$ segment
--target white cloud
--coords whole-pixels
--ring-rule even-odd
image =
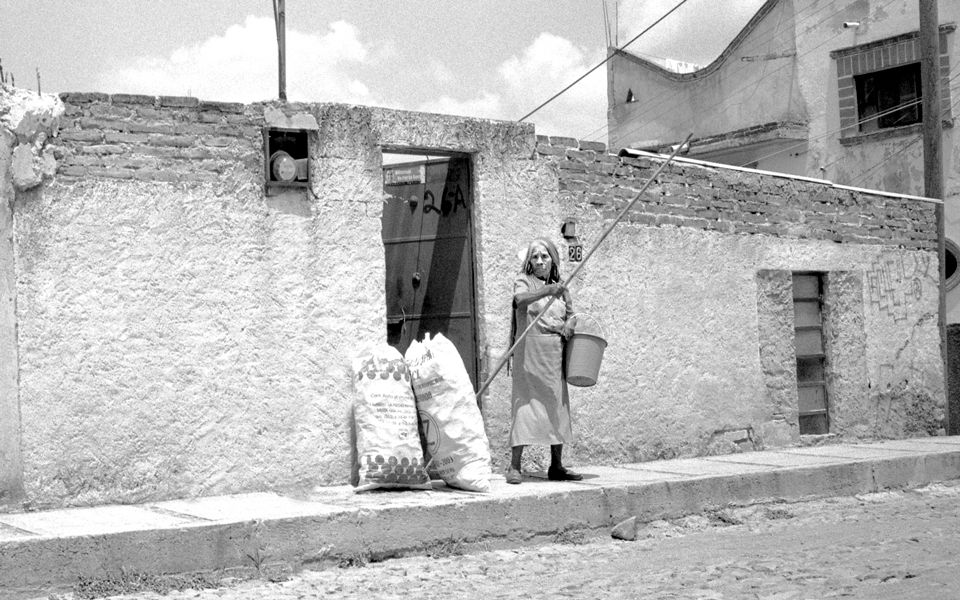
[[[446,96],[421,104],[416,110],[424,112],[459,115],[481,118],[502,119],[507,112],[504,108],[501,96],[487,92],[482,92],[478,97],[465,100],[459,100]]]
[[[397,49],[389,39],[365,44],[356,27],[339,20],[320,33],[287,29],[287,94],[290,101],[321,101],[355,103],[495,119],[516,120],[575,80],[603,58],[600,48],[592,55],[564,38],[547,33],[540,34],[521,54],[504,59],[487,89],[463,87],[463,96],[444,95],[422,103],[404,102],[402,89],[398,97],[384,97],[389,85],[372,88],[374,73],[404,79],[405,73],[397,70]],[[243,23],[230,26],[224,33],[195,44],[180,47],[167,56],[143,56],[126,59],[100,74],[97,89],[108,92],[195,96],[207,100],[250,102],[278,98],[276,34],[272,18],[248,16]],[[606,92],[605,68],[600,68],[528,119],[536,125],[537,133],[580,137],[605,138]],[[441,89],[449,89],[465,78],[454,73],[438,56],[407,67],[419,71],[407,77],[412,81],[424,74]]]
[[[508,58],[499,66],[497,91],[482,90],[471,98],[459,100],[445,96],[421,105],[418,110],[506,120],[519,119],[581,76],[603,59],[600,51],[593,57],[567,39],[543,32],[520,55]],[[605,139],[606,109],[606,70],[601,66],[581,81],[527,119],[535,124],[537,132],[542,134],[584,137],[593,132],[592,139]]]
[[[174,95],[190,95],[209,100],[248,102],[272,99],[278,96],[278,68],[276,32],[272,18],[248,16],[244,23],[229,27],[224,34],[212,37],[200,43],[179,48],[166,57],[154,56],[135,57],[105,71],[99,78],[99,89],[110,92]],[[347,22],[339,21],[331,24],[324,34],[288,30],[286,35],[287,77],[287,96],[290,101],[330,101],[371,104],[376,103],[367,85],[350,74],[350,68],[367,63],[370,51],[360,40],[356,28]]]

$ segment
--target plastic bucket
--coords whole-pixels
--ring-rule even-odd
[[[582,387],[589,387],[596,384],[603,355],[607,343],[605,339],[599,335],[593,333],[579,332],[575,331],[566,344],[566,381],[571,385]]]

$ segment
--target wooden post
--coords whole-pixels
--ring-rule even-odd
[[[924,192],[924,196],[943,200],[942,146],[940,97],[939,24],[937,0],[919,0],[919,35],[921,62],[922,110]],[[948,433],[955,433],[949,418],[950,402],[949,367],[947,357],[945,281],[945,222],[944,207],[941,202],[936,207],[937,244],[939,260],[939,275],[938,322],[941,344],[941,358],[943,365],[946,402],[945,411],[945,428]]]
[[[285,59],[285,0],[275,0],[276,21],[278,44],[279,99],[282,101],[287,101],[286,86]]]

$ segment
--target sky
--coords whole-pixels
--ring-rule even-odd
[[[605,59],[608,40],[622,44],[682,0],[605,0],[577,0],[286,0],[287,97],[290,101],[351,103],[506,120],[518,120]],[[278,59],[272,0],[0,0],[0,67],[14,74],[17,86],[36,90],[38,70],[42,92],[94,92],[194,96],[203,100],[251,102],[278,98]],[[642,55],[706,64],[718,55],[761,4],[763,0],[687,0],[684,5],[628,48]],[[542,134],[606,141],[606,70],[600,67],[578,84],[528,118]],[[616,13],[630,16],[630,22],[607,30],[605,13],[612,22]]]

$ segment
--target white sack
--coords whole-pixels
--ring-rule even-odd
[[[417,413],[408,370],[399,351],[383,343],[363,352],[353,360],[353,379],[356,392],[353,405],[356,433],[356,449],[359,466],[359,482],[354,491],[358,492],[378,488],[432,489],[425,468],[425,463],[418,433]]]
[[[421,430],[425,445],[424,454],[428,461],[447,485],[470,491],[489,492],[491,473],[489,444],[485,432],[482,416],[476,401],[475,392],[458,351],[450,340],[439,333],[432,337],[428,336],[423,342],[413,342],[404,356],[410,370]]]

